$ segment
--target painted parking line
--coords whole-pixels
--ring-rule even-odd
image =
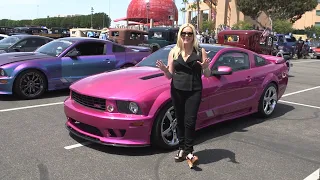
[[[319,89],[320,87],[320,86],[315,86],[317,87],[314,87],[302,90],[290,93],[286,94],[285,94],[281,97],[285,97],[290,96],[296,94],[297,94],[308,91],[316,89]]]
[[[318,109],[320,109],[320,107],[319,106],[315,106],[306,104],[299,103],[288,101],[279,100],[279,102],[286,103],[287,104],[291,104],[301,106],[313,108]]]
[[[4,112],[15,111],[19,110],[28,109],[42,107],[52,106],[56,105],[60,105],[64,103],[65,102],[55,102],[57,103],[53,103],[43,104],[37,105],[27,106],[15,108],[5,109],[1,109],[0,112]]]
[[[64,149],[68,150],[80,147],[92,144],[91,142],[81,142],[83,143],[78,143],[73,145],[65,146]]]
[[[305,180],[320,180],[320,169],[317,170],[304,179]]]

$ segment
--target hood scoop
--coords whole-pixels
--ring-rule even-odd
[[[154,78],[164,76],[164,73],[157,73],[159,74],[155,74],[147,76],[142,77],[139,79],[146,80],[153,79]]]

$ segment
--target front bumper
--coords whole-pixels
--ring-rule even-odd
[[[146,146],[150,145],[150,138],[152,127],[152,118],[146,116],[115,113],[110,113],[89,108],[81,105],[72,100],[69,96],[64,103],[64,111],[67,117],[66,128],[73,134],[89,141],[105,145],[115,146],[136,147]]]
[[[0,77],[0,94],[12,94],[12,89],[14,81],[15,80],[9,77]]]

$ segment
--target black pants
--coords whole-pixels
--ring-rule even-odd
[[[186,153],[191,153],[193,152],[193,148],[195,135],[195,129],[197,117],[198,112],[201,101],[202,92],[201,90],[197,91],[184,91],[178,90],[174,88],[171,88],[171,95],[173,104],[175,111],[175,115],[177,119],[177,133],[179,141],[179,149],[182,149],[186,151]]]

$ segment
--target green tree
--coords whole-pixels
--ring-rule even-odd
[[[239,21],[239,22],[233,25],[232,29],[237,30],[253,30],[254,28],[253,29],[253,24],[247,21]]]
[[[315,9],[318,3],[317,0],[292,0],[288,1],[278,0],[237,0],[236,2],[238,9],[246,15],[251,17],[252,19],[257,20],[257,19],[262,12],[266,13],[267,15],[273,19],[277,19],[288,20],[292,23],[293,23],[302,17],[303,14],[308,11]]]
[[[16,20],[2,19],[0,21],[0,26],[12,27],[31,26],[29,25],[36,26],[47,26],[48,28],[57,27],[71,28],[76,27],[90,27],[91,25],[91,14],[89,15],[72,16],[64,17],[53,17],[41,18],[30,20]],[[97,13],[93,14],[93,28],[100,29],[106,27],[110,27],[111,21],[110,17],[107,14],[103,13]]]
[[[293,31],[293,27],[292,29],[293,24],[290,21],[286,20],[276,19],[273,23],[273,31],[277,32],[278,33],[285,34],[289,33]]]

